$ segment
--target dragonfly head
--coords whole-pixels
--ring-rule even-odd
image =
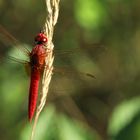
[[[43,32],[41,32],[38,34],[37,35],[35,38],[36,45],[37,44],[43,44],[47,43],[48,40],[46,36]]]

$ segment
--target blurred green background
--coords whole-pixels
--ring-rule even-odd
[[[61,73],[54,72],[46,105],[42,112],[37,126],[34,140],[140,140],[140,99],[139,95],[140,91],[140,25],[140,0],[70,0],[60,0],[60,13],[58,22],[55,28],[54,38],[55,50],[67,51],[68,50],[73,50],[73,53],[69,55],[56,55],[55,60],[55,64],[59,68],[65,68],[69,70]],[[14,62],[8,62],[3,59],[0,64],[0,140],[29,140],[32,125],[28,123],[27,115],[28,99],[29,77],[27,76],[23,66]],[[26,0],[22,1],[18,0],[0,0],[0,24],[4,26],[9,32],[22,42],[21,45],[25,45],[31,48],[34,44],[34,37],[38,32],[43,27],[47,13],[46,11],[45,0]],[[8,55],[15,56],[16,50],[0,32],[0,55],[2,58]],[[96,79],[89,78],[83,74],[88,72],[95,75]],[[78,52],[76,48],[80,48]]]

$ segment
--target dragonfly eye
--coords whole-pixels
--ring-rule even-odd
[[[35,38],[35,42],[38,44],[42,44],[47,43],[48,40],[45,34],[43,33],[39,33]]]

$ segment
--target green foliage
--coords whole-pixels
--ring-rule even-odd
[[[76,19],[80,25],[90,30],[95,29],[99,27],[104,24],[104,21],[105,23],[107,17],[106,17],[107,15],[104,3],[100,2],[97,0],[77,0],[75,4],[75,11]]]
[[[37,125],[37,127],[34,140],[43,140],[47,139],[51,140],[55,139],[60,140],[72,140],[70,139],[79,140],[91,140],[95,139],[97,140],[97,138],[95,138],[96,135],[91,134],[81,127],[79,123],[77,121],[73,121],[66,116],[64,115],[57,114],[57,113],[55,110],[54,106],[50,105],[41,113],[41,116]],[[26,125],[21,134],[21,140],[28,140],[30,136],[31,129],[31,125],[29,123],[27,127]]]
[[[110,120],[109,133],[114,137],[118,137],[116,136],[122,137],[121,139],[125,138],[124,137],[123,134],[122,135],[123,136],[118,136],[122,134],[121,133],[121,131],[125,131],[122,133],[127,133],[129,132],[127,132],[128,128],[130,130],[130,125],[132,125],[132,127],[140,128],[140,126],[138,125],[135,126],[136,121],[136,117],[137,117],[139,116],[140,112],[140,98],[136,97],[138,98],[131,99],[130,101],[125,101],[114,109],[114,112]],[[134,135],[135,139],[139,139],[139,135]],[[130,131],[131,134],[132,134],[136,131]],[[137,118],[137,124],[138,122],[139,124],[139,119]],[[132,137],[130,138],[128,139],[130,139],[134,138]],[[137,132],[135,133],[137,134]]]

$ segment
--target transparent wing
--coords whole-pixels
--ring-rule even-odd
[[[15,47],[23,53],[28,56],[29,56],[30,52],[28,49],[20,45],[21,43],[13,36],[0,24],[0,41],[4,42],[2,43],[6,45],[11,45]]]
[[[54,73],[57,73],[63,75],[69,75],[73,77],[78,76],[76,75],[85,76],[91,78],[96,79],[95,75],[87,72],[77,72],[77,71],[73,69],[73,70],[67,67],[68,68],[64,67],[63,68],[61,67],[62,68],[58,67],[55,68],[54,66],[54,71],[53,69]]]
[[[79,93],[80,90],[86,89],[92,87],[93,87],[94,83],[96,83],[96,79],[94,75],[89,74],[89,76],[87,73],[72,71],[73,70],[68,71],[63,69],[64,70],[56,69],[58,70],[54,70],[54,72],[51,83],[50,88],[50,94],[51,92],[56,94],[57,92],[60,96],[64,93],[66,96],[70,94],[71,96],[71,94],[75,94],[77,92]]]
[[[12,56],[7,56],[6,58],[10,61],[22,64],[26,64],[30,62],[29,61],[20,59]]]

